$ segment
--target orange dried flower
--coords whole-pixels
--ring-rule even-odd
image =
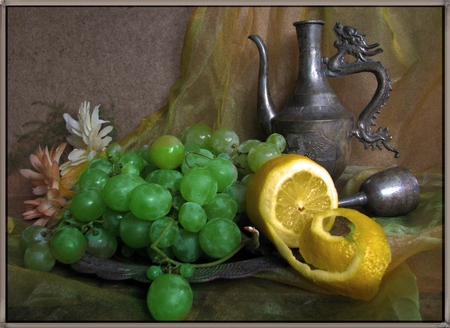
[[[25,177],[32,180],[32,184],[36,186],[32,189],[35,195],[44,196],[32,200],[28,200],[24,202],[27,206],[27,211],[23,213],[24,220],[39,219],[34,222],[35,225],[47,225],[51,219],[54,219],[59,210],[65,205],[67,201],[61,194],[59,189],[60,185],[60,178],[59,161],[67,143],[63,143],[56,148],[56,150],[54,145],[50,150],[46,146],[44,150],[39,146],[35,154],[30,154],[30,162],[36,171],[28,169],[21,169],[20,173]]]

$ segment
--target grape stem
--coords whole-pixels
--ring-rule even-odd
[[[202,268],[209,267],[220,264],[226,261],[231,258],[237,253],[245,246],[250,245],[256,249],[259,245],[259,234],[258,230],[252,227],[245,227],[244,229],[252,233],[251,239],[241,232],[241,242],[235,249],[225,256],[215,261],[210,262],[206,263],[197,264],[193,264],[193,268]],[[163,251],[159,249],[157,245],[163,237],[169,230],[173,225],[178,224],[174,221],[170,221],[158,237],[151,245],[150,247],[162,258],[161,262],[166,262],[176,267],[183,265],[184,263],[174,260],[168,257]]]

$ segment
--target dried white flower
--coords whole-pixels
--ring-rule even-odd
[[[73,167],[83,162],[92,160],[94,156],[103,151],[112,140],[112,138],[106,135],[113,130],[113,126],[108,126],[100,130],[103,123],[107,123],[110,122],[99,119],[99,109],[100,105],[95,106],[91,115],[90,112],[90,103],[85,101],[80,107],[78,113],[78,120],[73,119],[68,113],[64,113],[63,116],[66,122],[66,127],[70,134],[66,141],[74,147],[74,148],[68,157],[68,161],[62,164],[60,168],[62,176],[66,173]]]

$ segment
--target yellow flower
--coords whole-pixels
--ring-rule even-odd
[[[58,212],[67,202],[60,192],[60,179],[59,160],[67,144],[63,143],[55,149],[54,145],[50,150],[46,146],[44,150],[39,146],[35,154],[30,154],[30,162],[36,171],[28,169],[21,169],[20,173],[25,177],[32,180],[32,184],[37,186],[33,188],[34,195],[44,196],[32,200],[28,200],[24,202],[27,206],[27,210],[23,214],[24,220],[39,219],[33,224],[42,225],[47,225],[50,220],[54,218]]]
[[[71,168],[83,162],[92,160],[94,156],[102,152],[111,141],[113,139],[106,135],[113,130],[113,126],[108,126],[100,130],[103,123],[107,123],[110,122],[99,119],[99,105],[95,106],[91,115],[90,112],[90,103],[85,101],[80,107],[78,113],[78,120],[73,119],[67,112],[63,116],[66,122],[66,127],[70,134],[67,140],[74,148],[68,157],[68,161],[62,164],[60,169],[62,175],[66,174]]]

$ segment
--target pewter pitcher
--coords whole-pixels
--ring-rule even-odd
[[[385,104],[391,90],[391,84],[388,72],[382,65],[367,58],[383,51],[377,44],[367,45],[363,35],[353,28],[336,23],[334,30],[339,39],[334,44],[338,51],[330,59],[321,57],[321,40],[323,21],[317,20],[295,22],[300,54],[300,61],[297,84],[285,108],[278,112],[273,104],[268,86],[268,59],[265,44],[258,35],[248,36],[257,45],[260,56],[260,64],[258,90],[257,113],[263,131],[266,136],[276,132],[283,135],[287,142],[286,152],[302,154],[314,160],[327,169],[333,179],[337,180],[347,166],[350,155],[350,140],[354,135],[363,143],[366,149],[369,147],[382,149],[382,146],[395,153],[396,158],[400,153],[389,144],[391,137],[387,128],[372,132],[376,115]],[[355,117],[351,112],[344,108],[327,80],[327,76],[335,78],[362,72],[371,72],[376,76],[378,85],[374,96],[358,117],[355,128]],[[353,62],[345,62],[343,57],[349,54],[357,59]]]

